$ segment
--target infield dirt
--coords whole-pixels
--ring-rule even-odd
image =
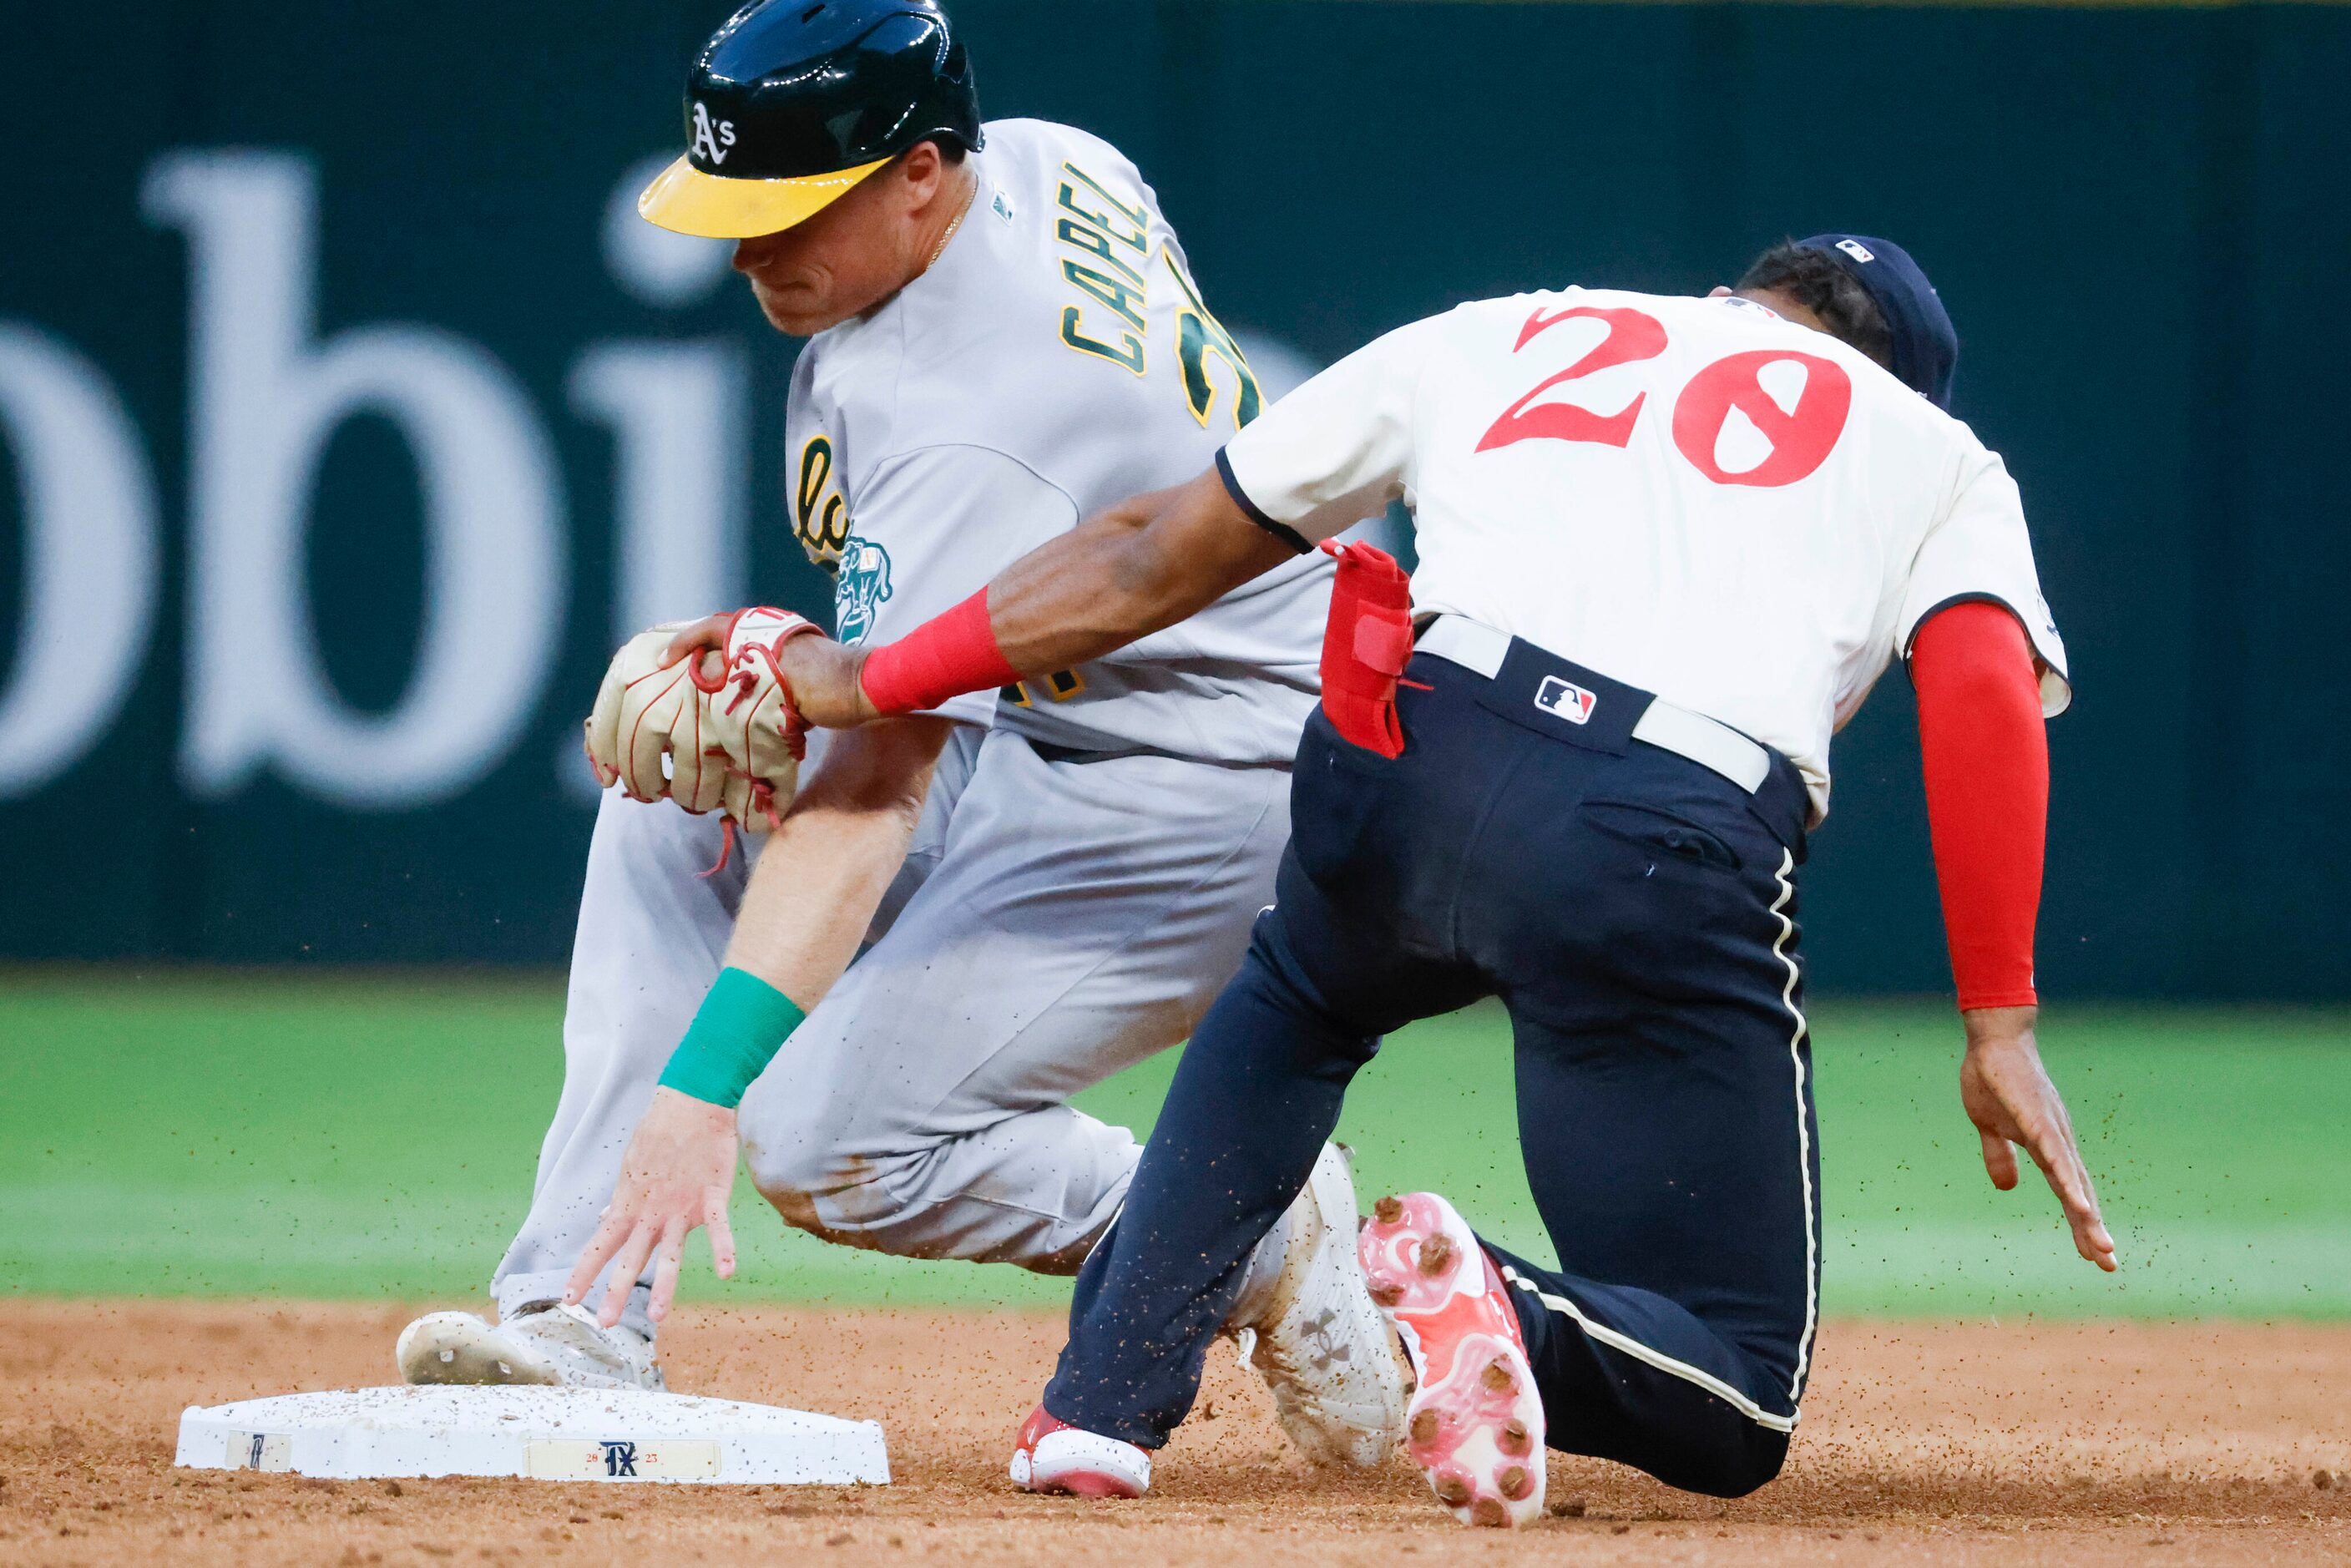
[[[1317,1474],[1288,1455],[1261,1391],[1219,1350],[1199,1409],[1160,1459],[1156,1491],[1143,1502],[1088,1503],[1022,1496],[1002,1479],[1008,1436],[1049,1372],[1061,1326],[1050,1313],[785,1310],[685,1312],[670,1335],[666,1360],[675,1387],[875,1418],[887,1428],[896,1482],[867,1489],[599,1487],[514,1481],[345,1482],[172,1469],[175,1422],[183,1405],[391,1380],[391,1342],[409,1310],[345,1305],[15,1301],[0,1315],[0,1562],[28,1564],[310,1563],[418,1568],[461,1563],[1146,1563],[1153,1565],[1384,1564],[1438,1558],[1480,1563],[2351,1563],[2351,1326],[1830,1323],[1822,1335],[1816,1382],[1786,1475],[1756,1496],[1728,1503],[1670,1491],[1612,1465],[1552,1457],[1552,1518],[1517,1535],[1462,1530],[1441,1512],[1406,1466],[1365,1478]]]

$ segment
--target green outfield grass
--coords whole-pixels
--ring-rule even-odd
[[[96,971],[0,976],[0,1290],[64,1293],[476,1299],[521,1210],[559,1079],[559,986],[545,978],[463,982],[433,977],[133,977]],[[2047,1023],[2043,1049],[2070,1099],[2126,1264],[2113,1281],[2077,1261],[2037,1176],[2011,1195],[1991,1190],[1956,1102],[1957,1022],[1940,1005],[1823,1002],[1814,1010],[1826,1210],[1824,1302],[1830,1312],[1912,1314],[2351,1316],[2351,1013],[2057,1008]],[[1518,1164],[1504,1020],[1482,1008],[1400,1034],[1357,1082],[1344,1125],[1364,1186],[1440,1186],[1500,1242],[1548,1258]],[[736,1285],[695,1284],[701,1298],[1043,1303],[1061,1300],[1063,1286],[1008,1270],[912,1263],[823,1246],[783,1228],[743,1183],[737,1200],[744,1263]],[[1095,1113],[1146,1126],[1173,1055],[1083,1096]]]

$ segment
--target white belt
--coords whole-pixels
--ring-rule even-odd
[[[1771,757],[1764,747],[1719,722],[1655,696],[1630,732],[1634,738],[1675,753],[1711,768],[1752,795],[1771,775]],[[1512,638],[1510,634],[1459,614],[1443,613],[1418,638],[1416,651],[1437,656],[1491,679],[1499,673]]]

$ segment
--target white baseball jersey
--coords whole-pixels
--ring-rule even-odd
[[[1176,236],[1134,166],[1100,138],[1049,121],[1008,120],[987,124],[974,204],[935,264],[878,309],[815,336],[798,361],[788,413],[797,532],[810,557],[835,572],[837,634],[845,642],[889,641],[977,591],[1004,566],[1108,504],[1196,477],[1261,400],[1239,350],[1202,303]],[[1325,562],[1302,561],[1240,589],[1194,618],[1097,663],[952,702],[936,711],[1084,752],[1145,750],[1226,764],[1287,763],[1319,689],[1317,664],[1330,580]]]
[[[1928,614],[1958,600],[1993,599],[2017,614],[2039,655],[2044,712],[2059,713],[2070,698],[2064,647],[2041,593],[2018,491],[2001,461],[1968,430],[1854,349],[1747,301],[1573,288],[1470,303],[1384,336],[1309,382],[1229,443],[1221,460],[1229,486],[1260,520],[1321,539],[1400,495],[1416,516],[1416,610],[1463,613],[1739,729],[1788,755],[1806,778],[1816,819],[1828,810],[1830,740]]]

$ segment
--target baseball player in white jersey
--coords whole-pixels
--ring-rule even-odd
[[[1492,995],[1512,1018],[1521,1146],[1558,1268],[1486,1245],[1438,1194],[1383,1197],[1363,1232],[1361,1263],[1416,1364],[1407,1444],[1439,1499],[1469,1522],[1510,1525],[1541,1515],[1544,1445],[1621,1460],[1690,1490],[1738,1496],[1778,1473],[1812,1362],[1820,1258],[1817,1142],[1795,918],[1795,872],[1830,803],[1830,738],[1898,653],[1917,685],[1929,814],[1968,1045],[1960,1088],[1995,1186],[2013,1186],[2021,1144],[2047,1175],[2084,1259],[2112,1270],[2115,1247],[2035,1040],[2031,953],[2048,781],[2043,720],[2068,701],[2065,653],[2043,600],[2017,489],[1999,458],[1944,409],[1958,344],[1934,290],[1898,246],[1827,235],[1770,253],[1736,292],[1700,299],[1573,287],[1477,302],[1392,332],[1311,381],[1229,442],[1193,483],[1116,505],[995,578],[981,618],[946,616],[878,649],[796,640],[780,671],[811,722],[853,725],[1017,671],[1061,667],[1161,629],[1399,496],[1415,512],[1420,566],[1410,580],[1365,546],[1343,551],[1318,711],[1297,755],[1291,845],[1241,970],[1195,1032],[1115,1228],[1082,1269],[1061,1366],[1015,1445],[1013,1479],[1033,1489],[1134,1494],[1197,1390],[1201,1348],[1337,1118],[1345,1084],[1395,1027]],[[1196,1173],[1211,1166],[1231,1201],[1202,1204]]]
[[[1314,695],[1328,566],[1296,561],[1109,659],[1081,661],[934,705],[823,749],[751,868],[725,867],[720,823],[664,800],[604,798],[589,861],[565,1024],[567,1075],[529,1212],[492,1286],[503,1322],[438,1312],[408,1328],[399,1355],[411,1380],[658,1384],[652,1351],[689,1229],[707,1222],[719,1272],[733,1267],[725,1212],[739,1142],[758,1186],[790,1223],[831,1240],[894,1253],[1074,1272],[1117,1213],[1140,1150],[1130,1134],[1071,1108],[1069,1095],[1184,1039],[1238,961],[1287,839],[1289,767]],[[857,0],[823,6],[751,5],[713,37],[689,81],[688,152],[645,193],[646,216],[686,232],[742,237],[736,258],[775,326],[812,337],[796,365],[788,415],[793,521],[809,555],[835,572],[838,634],[850,644],[889,638],[972,595],[1002,566],[1121,496],[1181,480],[1257,413],[1259,394],[1239,351],[1206,308],[1151,189],[1119,152],[1086,132],[1034,120],[978,123],[966,57],[928,0]],[[1401,1424],[1404,1375],[1352,1260],[1355,1202],[1343,1157],[1322,1158],[1233,1311],[1291,1434],[1313,1458],[1375,1463]]]

